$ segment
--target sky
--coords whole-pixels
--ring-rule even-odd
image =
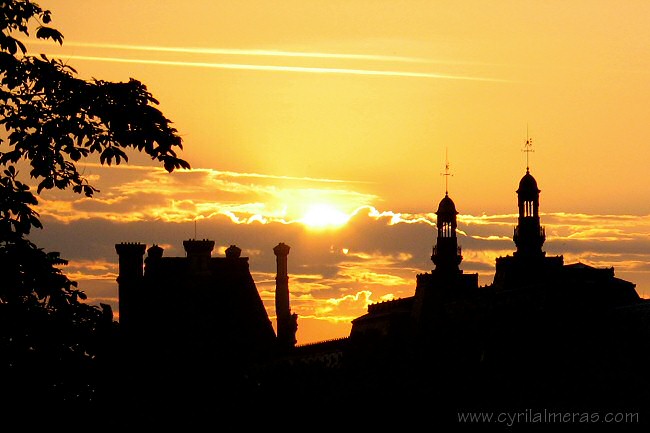
[[[616,276],[634,282],[640,295],[650,298],[650,154],[646,132],[650,111],[650,1],[451,1],[383,0],[167,1],[91,1],[37,2],[53,12],[52,25],[64,34],[64,45],[27,39],[29,53],[61,58],[76,69],[81,78],[126,81],[134,77],[145,84],[184,139],[183,157],[193,169],[169,174],[141,155],[130,154],[129,164],[104,168],[91,159],[79,166],[101,192],[91,199],[60,191],[42,193],[37,208],[46,227],[31,236],[37,244],[70,260],[64,270],[94,302],[107,302],[117,311],[117,257],[114,244],[127,241],[162,245],[166,256],[184,256],[182,241],[193,237],[216,240],[213,256],[222,256],[230,244],[241,248],[274,326],[275,247],[281,241],[291,246],[288,263],[292,311],[298,314],[298,344],[348,336],[352,319],[365,313],[370,303],[414,295],[416,274],[432,271],[431,250],[435,242],[435,211],[447,188],[459,211],[458,238],[463,251],[462,271],[478,274],[482,286],[492,282],[495,258],[513,253],[512,236],[517,213],[516,188],[528,165],[540,188],[540,215],[547,234],[546,255],[563,255],[566,263],[580,262],[599,267],[614,267]],[[532,152],[523,152],[527,138],[533,143]]]

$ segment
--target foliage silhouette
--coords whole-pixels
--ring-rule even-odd
[[[0,2],[0,122],[6,131],[0,138],[0,294],[0,365],[7,383],[0,404],[6,410],[8,402],[17,407],[26,403],[51,406],[59,402],[83,405],[96,401],[103,376],[96,370],[105,366],[117,328],[109,305],[94,306],[84,302],[86,295],[57,267],[67,262],[54,253],[44,251],[28,239],[31,229],[43,229],[36,207],[39,202],[25,179],[21,181],[18,167],[28,167],[30,180],[36,184],[38,193],[51,189],[67,190],[90,197],[99,191],[78,171],[76,163],[88,157],[97,156],[102,164],[115,165],[128,161],[127,150],[145,153],[171,173],[176,169],[190,169],[190,164],[176,155],[182,148],[182,140],[169,120],[156,107],[159,103],[141,82],[131,78],[128,82],[110,82],[96,79],[86,80],[78,78],[74,69],[59,60],[27,55],[27,48],[19,38],[28,38],[35,27],[35,37],[63,44],[63,34],[50,26],[51,12],[30,1],[9,0]]]

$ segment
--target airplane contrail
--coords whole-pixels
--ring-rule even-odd
[[[58,55],[68,59],[122,63],[130,63],[175,66],[200,67],[205,68],[240,70],[292,72],[328,74],[362,75],[371,76],[405,77],[424,78],[494,82],[512,82],[508,80],[491,78],[421,72],[375,70],[365,69],[334,68],[267,65],[241,64],[233,63],[194,62],[178,61],[124,58],[112,57],[88,56],[78,55]]]
[[[438,63],[427,59],[414,57],[360,54],[336,53],[307,52],[276,50],[248,49],[207,48],[201,47],[172,47],[99,43],[75,42],[66,42],[65,47],[72,47],[110,49],[138,51],[166,52],[175,53],[206,54],[244,56],[298,57],[304,58],[344,59],[359,60],[368,60],[394,62],[425,63]],[[51,42],[45,41],[29,41],[29,43],[40,45],[51,44]]]

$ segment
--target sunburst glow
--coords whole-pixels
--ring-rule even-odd
[[[321,203],[312,205],[308,208],[303,217],[300,221],[307,226],[311,228],[330,228],[339,227],[347,223],[350,218],[350,216],[331,205]]]

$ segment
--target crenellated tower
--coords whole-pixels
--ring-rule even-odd
[[[141,289],[144,269],[144,256],[146,245],[141,243],[126,242],[114,245],[119,258],[118,264],[119,268],[117,280],[118,286],[118,301],[119,321],[121,329],[130,329],[134,318],[134,314],[137,315],[138,303],[135,301],[139,298],[137,291]]]

